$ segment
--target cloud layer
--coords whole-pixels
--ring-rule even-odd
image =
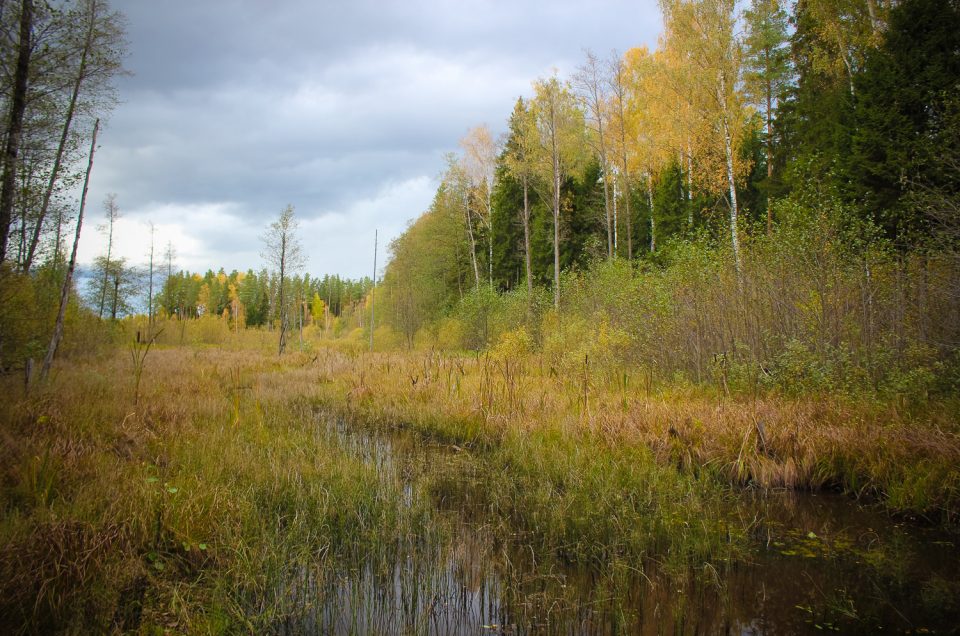
[[[500,133],[518,95],[531,93],[530,82],[555,68],[565,75],[581,61],[584,47],[600,54],[654,42],[660,27],[656,3],[612,0],[605,2],[403,2],[368,0],[341,3],[300,0],[214,0],[162,3],[151,0],[131,0],[115,5],[129,16],[130,56],[126,65],[134,74],[119,81],[121,101],[102,136],[90,192],[94,223],[99,221],[99,201],[114,191],[125,216],[117,228],[117,252],[134,262],[144,262],[150,245],[146,222],[154,221],[158,254],[169,240],[177,251],[176,265],[191,270],[260,268],[260,234],[288,202],[295,206],[311,274],[370,275],[374,229],[379,227],[382,265],[387,243],[430,204],[445,152],[455,150],[459,139],[470,127],[484,122]],[[80,257],[86,263],[103,250],[103,239],[93,229],[84,232]]]

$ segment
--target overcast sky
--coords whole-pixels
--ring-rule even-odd
[[[655,0],[530,1],[256,0],[114,0],[114,6],[128,15],[129,75],[118,82],[121,101],[102,131],[88,199],[89,222],[81,239],[80,260],[88,264],[106,245],[94,226],[103,220],[102,201],[114,191],[123,216],[115,231],[116,251],[134,263],[145,262],[149,246],[148,220],[155,224],[158,257],[169,240],[176,250],[175,266],[192,271],[262,268],[260,235],[286,204],[294,204],[310,274],[371,275],[375,227],[380,230],[379,270],[387,258],[386,245],[431,203],[446,152],[458,150],[458,140],[473,126],[486,122],[496,134],[502,133],[517,96],[530,94],[532,81],[557,69],[564,78],[581,62],[585,47],[601,56],[656,41],[661,24]]]

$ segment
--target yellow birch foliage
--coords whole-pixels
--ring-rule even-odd
[[[676,134],[674,143],[678,152],[687,152],[686,145],[697,162],[692,176],[695,183],[711,192],[720,193],[729,188],[730,168],[736,181],[742,181],[750,171],[750,164],[739,160],[743,127],[751,114],[739,83],[741,71],[741,51],[734,34],[735,20],[733,0],[661,0],[665,26],[658,53],[661,85],[673,94]]]

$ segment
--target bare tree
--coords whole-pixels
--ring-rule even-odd
[[[463,166],[475,198],[483,205],[482,210],[478,210],[476,216],[487,230],[488,248],[488,265],[489,285],[493,286],[492,275],[493,255],[492,195],[498,150],[497,145],[488,126],[484,124],[471,129],[459,143],[464,151]]]
[[[279,326],[280,332],[278,350],[278,356],[283,354],[286,344],[286,336],[288,315],[285,291],[287,277],[301,268],[305,264],[305,259],[300,242],[296,235],[298,224],[294,216],[294,207],[288,204],[281,213],[277,220],[269,225],[262,238],[264,245],[263,258],[277,269],[278,277],[278,296],[277,309],[279,316]]]
[[[71,255],[61,291],[58,313],[51,341],[44,359],[41,371],[41,381],[47,377],[55,355],[63,335],[63,325],[76,259],[90,175],[92,169],[96,145],[96,141],[99,128],[99,118],[94,125],[90,147],[87,168],[81,198],[74,240]]]
[[[105,225],[98,225],[98,230],[107,232],[107,248],[103,270],[103,276],[100,284],[99,293],[99,304],[98,317],[102,319],[104,313],[108,287],[109,283],[108,279],[111,268],[111,260],[114,224],[120,216],[120,211],[116,201],[116,193],[109,193],[104,202],[104,210],[107,222]]]
[[[480,283],[479,267],[477,260],[476,237],[472,220],[473,216],[469,201],[469,181],[462,161],[451,153],[446,156],[447,170],[443,177],[444,184],[454,199],[460,203],[465,217],[465,225],[470,245],[470,256],[475,279],[475,287],[479,289]]]
[[[562,84],[555,75],[547,79],[538,80],[534,83],[535,95],[532,106],[539,138],[539,146],[536,150],[538,170],[541,181],[550,184],[553,215],[554,281],[554,308],[559,311],[560,293],[560,239],[561,191],[563,180],[578,170],[582,162],[581,150],[584,130],[583,114],[566,84]]]
[[[633,242],[630,185],[630,179],[628,155],[627,110],[628,92],[626,80],[626,69],[622,56],[614,50],[607,64],[608,66],[607,80],[613,103],[613,142],[614,150],[618,163],[616,174],[622,184],[620,189],[623,196],[627,235],[627,257],[630,262],[633,258]],[[613,201],[616,205],[616,195]]]

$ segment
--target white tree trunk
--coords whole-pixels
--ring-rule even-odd
[[[476,253],[476,243],[472,223],[472,216],[469,208],[469,204],[465,201],[464,203],[467,225],[468,236],[471,244],[471,261],[475,276],[475,282],[476,288],[479,288],[479,272]]]
[[[63,334],[63,326],[76,259],[91,171],[96,147],[96,141],[99,128],[99,118],[94,125],[89,153],[87,170],[85,176],[76,228],[72,251],[61,292],[57,318],[53,334],[41,368],[41,379],[45,379],[48,375],[54,358]]]
[[[554,304],[555,310],[559,310],[560,284],[559,233],[560,203],[560,189],[561,183],[558,157],[554,159],[554,165],[553,211],[554,225]]]
[[[732,247],[737,274],[740,275],[741,269],[740,248],[738,234],[738,205],[735,182],[734,160],[731,133],[729,129],[729,125],[725,116],[723,118],[723,129],[725,146],[726,168],[729,189],[730,201],[730,226]]]
[[[651,234],[650,239],[650,253],[655,252],[656,248],[656,229],[655,212],[652,183],[652,177],[648,172],[647,177],[647,192],[650,211],[650,230]]]
[[[528,306],[532,301],[533,286],[532,279],[530,231],[529,186],[527,177],[525,174],[522,180],[524,205],[523,212],[523,219],[525,259],[528,299]]]
[[[617,180],[614,178],[613,185],[612,209],[613,215],[613,252],[616,256],[618,247],[618,212],[617,199],[618,197]]]

